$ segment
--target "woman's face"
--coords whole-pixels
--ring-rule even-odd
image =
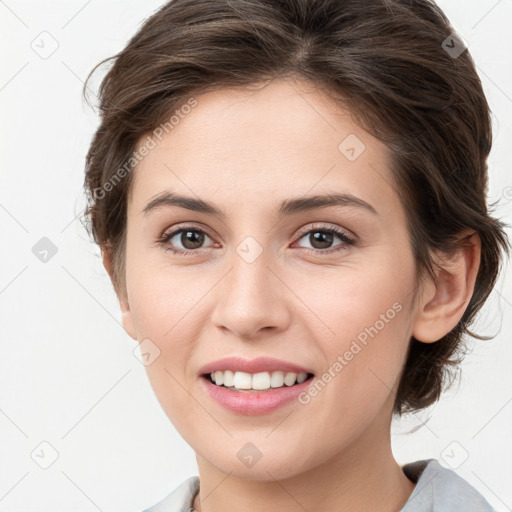
[[[277,80],[255,91],[232,89],[207,93],[162,136],[147,144],[147,154],[134,171],[133,193],[128,202],[126,257],[126,301],[123,306],[123,324],[132,337],[141,342],[152,387],[168,417],[200,458],[225,473],[256,480],[282,479],[311,469],[339,454],[359,456],[386,443],[396,389],[414,324],[415,266],[406,227],[406,217],[390,172],[391,159],[386,147],[363,130],[329,98],[297,81]],[[315,376],[304,385],[300,396],[272,410],[231,410],[212,398],[200,373],[203,366],[229,355],[243,358],[272,357],[303,367]],[[191,209],[167,202],[148,209],[148,204],[164,193],[189,198]],[[342,194],[356,198],[314,208],[308,197]],[[224,215],[192,209],[193,200],[211,204]],[[240,397],[241,408],[250,393],[231,391]],[[158,243],[181,227],[186,229]],[[298,206],[280,210],[282,204]]]

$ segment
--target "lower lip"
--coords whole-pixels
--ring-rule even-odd
[[[200,380],[205,389],[214,400],[227,409],[233,412],[246,415],[260,415],[270,413],[274,411],[297,398],[314,380],[314,376],[299,384],[291,386],[285,386],[281,388],[273,388],[259,392],[253,392],[235,391],[213,384],[207,377],[201,376]]]

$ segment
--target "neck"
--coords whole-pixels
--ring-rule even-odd
[[[200,491],[192,504],[197,512],[232,512],[250,509],[255,512],[268,512],[268,510],[280,510],[280,512],[295,512],[300,509],[330,512],[366,511],[397,512],[404,506],[416,486],[407,478],[392,455],[390,437],[390,417],[388,421],[374,424],[350,446],[313,468],[281,480],[272,479],[270,470],[268,480],[248,480],[231,475],[227,475],[201,457],[197,456],[200,484]]]

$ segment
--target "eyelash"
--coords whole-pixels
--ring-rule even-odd
[[[323,254],[330,254],[341,251],[346,251],[356,244],[356,240],[347,236],[345,232],[327,225],[321,225],[300,234],[298,240],[302,239],[306,235],[316,232],[326,232],[338,236],[344,243],[329,249],[323,250],[319,249],[301,248],[314,255]],[[201,249],[191,250],[176,249],[168,245],[169,241],[178,234],[187,231],[192,231],[202,233],[210,237],[207,232],[194,226],[183,226],[169,233],[164,233],[161,237],[157,239],[157,243],[165,249],[177,255],[184,256],[196,253]]]

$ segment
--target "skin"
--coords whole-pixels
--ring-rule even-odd
[[[196,454],[201,486],[193,507],[204,512],[257,511],[399,511],[415,488],[392,456],[390,437],[392,407],[410,336],[428,344],[436,341],[456,325],[470,301],[480,259],[480,242],[476,233],[460,251],[443,260],[435,281],[428,276],[416,286],[416,268],[407,232],[406,216],[393,181],[389,149],[354,123],[348,112],[323,93],[302,82],[279,79],[257,89],[226,89],[197,96],[198,105],[155,145],[134,171],[133,193],[128,204],[126,258],[126,296],[119,296],[123,325],[130,336],[140,342],[148,337],[160,350],[160,355],[146,368],[152,386],[166,414]],[[251,417],[229,412],[213,401],[200,385],[198,373],[202,365],[230,354],[245,357],[270,356],[301,364],[321,377],[364,328],[371,326],[397,302],[403,307],[306,406],[295,401],[269,414]],[[331,206],[280,217],[276,208],[286,199],[329,192],[350,193],[374,206],[378,215],[356,206]],[[163,207],[145,215],[143,210],[150,200],[164,190],[212,202],[227,214],[224,219],[174,206]],[[178,234],[165,246],[197,251],[188,255],[175,255],[157,243],[158,237],[186,224],[205,231],[203,244],[194,245]],[[336,235],[323,246],[311,237],[322,223],[358,238],[350,247]],[[352,162],[337,147],[351,133],[364,142],[365,151]],[[235,250],[248,235],[255,239],[263,251],[253,263],[246,262]],[[256,464],[248,468],[236,454],[249,441],[263,454]],[[104,252],[104,266],[113,277],[109,254]]]

